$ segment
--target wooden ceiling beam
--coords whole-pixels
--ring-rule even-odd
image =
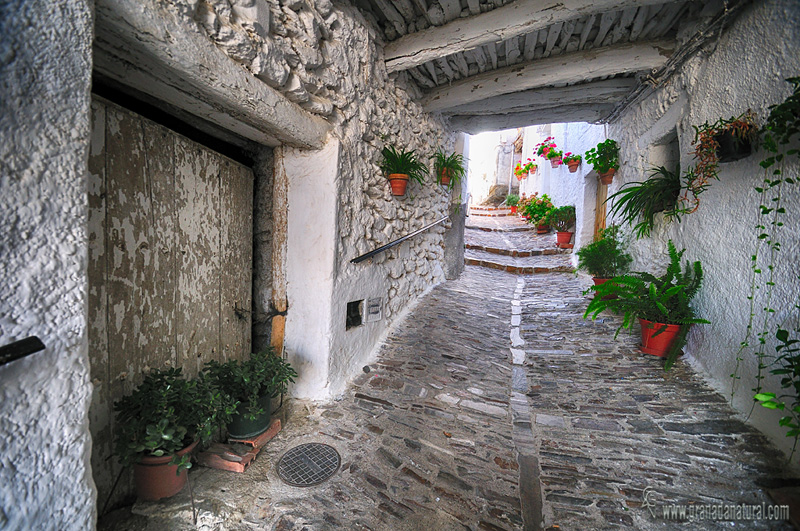
[[[466,116],[458,115],[451,118],[451,128],[455,131],[460,131],[473,134],[489,131],[496,131],[541,124],[579,122],[598,122],[604,119],[613,109],[614,105],[572,105],[541,109],[534,111],[486,116]]]
[[[573,84],[607,76],[651,70],[662,67],[670,57],[675,45],[674,41],[653,41],[640,43],[628,43],[597,49],[574,52],[536,61],[522,65],[515,65],[476,75],[440,88],[428,94],[421,102],[426,111],[434,112],[510,93],[560,84]]]
[[[385,50],[386,65],[389,72],[399,71],[423,64],[434,59],[485,45],[490,45],[573,19],[641,6],[661,4],[663,0],[548,0],[542,1],[520,0],[482,14],[464,18],[457,18],[451,22],[406,35],[386,45]]]
[[[550,87],[523,91],[499,96],[443,110],[443,114],[460,115],[481,115],[504,114],[515,112],[526,112],[542,108],[548,108],[562,106],[569,104],[617,104],[637,86],[636,80],[632,78],[616,78],[606,80],[555,88]]]

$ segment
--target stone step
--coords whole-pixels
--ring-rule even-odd
[[[467,243],[465,247],[470,250],[481,251],[493,254],[521,258],[535,256],[547,256],[561,254],[567,254],[571,251],[567,249],[552,248],[542,249],[526,249],[528,250],[499,248]]]
[[[534,255],[527,257],[516,257],[493,254],[487,251],[468,249],[465,253],[465,265],[472,265],[519,274],[570,273],[574,272],[569,252],[561,252],[549,255]]]
[[[477,230],[487,232],[515,232],[536,231],[536,227],[532,225],[528,226],[516,227],[498,228],[500,227],[489,227],[473,225],[465,225],[465,229]]]

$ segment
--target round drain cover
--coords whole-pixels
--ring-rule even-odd
[[[280,478],[286,483],[293,486],[303,487],[317,485],[328,479],[338,470],[341,460],[337,450],[329,445],[318,443],[310,443],[297,446],[287,451],[280,459],[277,466],[277,471]]]

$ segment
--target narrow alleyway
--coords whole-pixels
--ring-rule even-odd
[[[535,529],[589,530],[614,528],[669,529],[684,526],[663,520],[662,509],[667,504],[758,504],[771,502],[757,483],[784,475],[784,464],[764,437],[735,418],[725,399],[709,388],[684,362],[665,374],[658,359],[639,352],[636,337],[623,333],[614,341],[615,318],[584,321],[586,278],[567,273],[513,274],[494,266],[468,265],[460,279],[437,286],[410,313],[382,347],[378,360],[364,371],[338,400],[321,407],[294,401],[283,413],[285,428],[244,475],[195,467],[190,475],[201,528],[245,530],[280,529],[462,530]],[[538,260],[532,267],[569,269],[569,255],[543,253],[552,247],[554,235],[538,237],[527,231],[491,231],[467,228],[468,261],[480,252],[510,260]],[[311,488],[291,487],[280,482],[274,464],[290,448],[306,442],[324,442],[335,447],[343,459],[341,468],[329,481]],[[192,529],[190,492],[186,490],[164,503],[138,504],[126,522],[106,521],[106,529]],[[792,529],[787,522],[739,522],[736,529]],[[507,229],[516,222],[468,218],[468,226]],[[731,528],[731,523],[698,522],[691,527],[703,529]],[[515,258],[513,251],[543,251]],[[505,249],[505,256],[485,249]]]

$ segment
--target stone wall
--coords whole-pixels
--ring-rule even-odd
[[[750,108],[764,121],[770,104],[781,103],[790,92],[790,85],[782,80],[800,74],[800,6],[792,0],[775,0],[750,6],[712,48],[688,62],[668,84],[630,109],[609,127],[609,136],[620,141],[622,167],[608,193],[614,193],[624,182],[645,180],[649,167],[661,157],[656,151],[665,138],[677,133],[682,169],[695,164],[689,152],[694,134],[692,126],[739,114]],[[758,152],[745,159],[719,166],[719,176],[701,196],[699,209],[675,224],[659,219],[651,238],[633,241],[634,269],[661,272],[666,263],[666,243],[671,238],[678,248],[687,248],[685,258],[701,261],[706,274],[704,286],[693,303],[699,314],[713,324],[695,326],[689,334],[687,351],[690,362],[702,370],[726,397],[730,397],[739,343],[744,340],[749,314],[750,256],[756,251],[759,196],[754,189],[766,177],[759,165],[764,153]],[[787,214],[780,238],[783,247],[778,255],[775,273],[776,288],[771,304],[777,311],[770,325],[772,337],[778,322],[792,327],[798,313],[794,310],[800,285],[797,276],[797,264],[800,260],[800,194],[796,185],[788,187],[783,199]],[[747,416],[753,406],[752,391],[757,360],[750,351],[745,351],[732,401],[738,410]],[[781,414],[756,406],[749,420],[785,449],[791,442],[777,422]],[[796,159],[784,167],[784,176],[798,178],[798,164]],[[770,376],[766,383],[767,391],[780,391],[778,377]],[[758,294],[754,308],[762,308],[765,302]]]
[[[90,529],[94,526],[96,495],[89,468],[90,439],[87,414],[91,390],[86,341],[87,193],[87,153],[90,131],[89,125],[92,24],[91,3],[81,0],[66,0],[54,10],[51,2],[36,0],[13,0],[3,4],[0,22],[0,208],[0,346],[35,334],[48,347],[43,351],[0,367],[0,528],[7,530],[69,530]]]
[[[322,116],[334,126],[331,134],[339,140],[337,173],[333,184],[337,193],[335,259],[330,307],[330,323],[325,333],[329,352],[326,381],[297,386],[303,396],[319,398],[335,394],[369,357],[396,317],[417,297],[444,279],[444,226],[438,226],[381,255],[355,266],[349,260],[448,215],[451,194],[429,181],[422,186],[412,182],[405,197],[393,197],[379,169],[380,152],[385,144],[414,149],[422,160],[428,160],[438,146],[452,151],[456,137],[445,133],[442,122],[424,113],[409,95],[403,74],[390,78],[384,67],[381,42],[376,32],[353,6],[322,0],[235,0],[203,0],[196,4],[184,4],[185,12],[223,52],[258,78],[310,112]],[[381,298],[382,319],[345,330],[347,302]],[[316,359],[317,354],[299,355],[301,359]],[[289,210],[303,207],[290,201]],[[306,260],[317,259],[312,249]]]

